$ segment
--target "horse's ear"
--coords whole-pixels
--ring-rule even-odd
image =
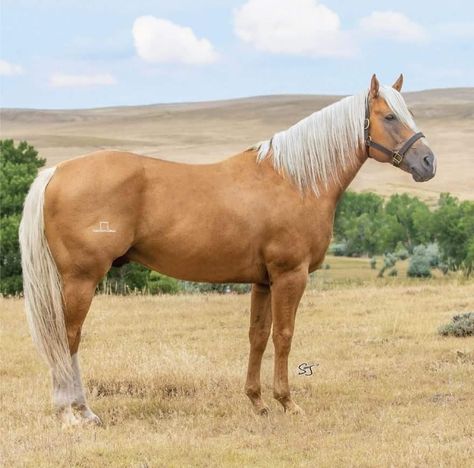
[[[403,83],[403,74],[400,74],[399,78],[398,78],[392,86],[393,88],[399,92],[401,91]]]
[[[373,74],[371,81],[370,87],[369,94],[371,98],[377,98],[379,93],[379,82],[375,74]]]

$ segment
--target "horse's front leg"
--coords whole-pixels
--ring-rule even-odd
[[[251,308],[249,333],[250,349],[247,378],[245,388],[245,392],[250,399],[257,414],[264,415],[268,413],[269,409],[262,399],[261,392],[260,376],[262,357],[266,347],[270,333],[272,320],[270,296],[270,289],[268,285],[253,284],[252,288],[251,299]]]
[[[273,323],[273,341],[275,350],[274,363],[274,396],[283,406],[286,412],[298,414],[304,414],[304,411],[291,399],[288,381],[288,359],[294,330],[296,313],[299,303],[304,291],[306,284],[308,272],[307,268],[301,267],[295,270],[284,272],[272,276],[271,297],[271,303]]]

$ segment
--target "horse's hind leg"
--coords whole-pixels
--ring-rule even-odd
[[[251,301],[251,310],[249,336],[250,344],[250,351],[247,378],[245,389],[247,395],[250,399],[256,412],[263,415],[268,413],[269,409],[262,399],[261,394],[260,374],[262,358],[269,338],[272,320],[270,297],[270,287],[265,285],[254,284],[252,288]]]
[[[53,373],[53,398],[54,404],[59,415],[65,425],[74,425],[82,421],[100,424],[100,420],[90,409],[87,405],[81,379],[78,360],[78,349],[81,337],[81,328],[90,306],[96,287],[96,282],[89,278],[73,277],[63,278],[64,308],[64,316],[67,335],[72,362],[73,376],[73,382],[68,382],[60,381],[54,377],[54,370]],[[77,410],[79,418],[73,413],[73,409]]]
[[[87,404],[83,387],[81,377],[78,359],[78,354],[76,350],[76,353],[72,355],[72,365],[74,373],[74,398],[72,403],[72,407],[78,411],[80,416],[83,421],[93,423],[98,425],[102,424],[100,418],[91,410]],[[78,336],[78,340],[80,340],[80,335],[81,331],[79,330]]]

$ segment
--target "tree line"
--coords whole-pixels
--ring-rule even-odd
[[[384,269],[391,268],[397,259],[410,257],[420,259],[421,263],[414,263],[414,276],[427,276],[415,273],[423,262],[438,266],[442,265],[445,270],[461,270],[468,276],[474,267],[474,202],[459,200],[448,194],[441,194],[435,207],[431,208],[417,197],[401,194],[394,194],[387,200],[373,193],[362,193],[346,192],[338,204],[334,225],[334,241],[330,250],[334,255],[357,256],[371,256],[384,254]],[[26,142],[21,142],[17,145],[11,140],[0,140],[0,190],[1,194],[0,217],[0,292],[4,296],[22,294],[21,262],[18,238],[18,231],[24,200],[31,184],[46,161],[38,156],[38,152]],[[147,292],[152,294],[186,292],[245,292],[249,290],[248,285],[198,283],[179,281],[149,270],[137,264],[127,264],[120,268],[113,268],[97,288],[102,292],[124,294],[135,291]]]
[[[419,198],[405,194],[395,194],[387,199],[373,193],[357,193],[348,191],[344,194],[337,207],[333,231],[334,242],[330,250],[336,255],[355,256],[393,255],[397,258],[406,258],[410,256],[438,256],[437,261],[445,271],[463,271],[468,277],[471,273],[474,265],[474,201],[460,201],[448,193],[442,193],[435,206],[431,208]]]

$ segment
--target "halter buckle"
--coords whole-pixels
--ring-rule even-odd
[[[370,120],[369,118],[365,118],[364,123],[364,130],[368,130],[370,126]]]
[[[403,160],[403,155],[402,155],[397,151],[393,153],[392,160],[392,165],[399,167]]]

